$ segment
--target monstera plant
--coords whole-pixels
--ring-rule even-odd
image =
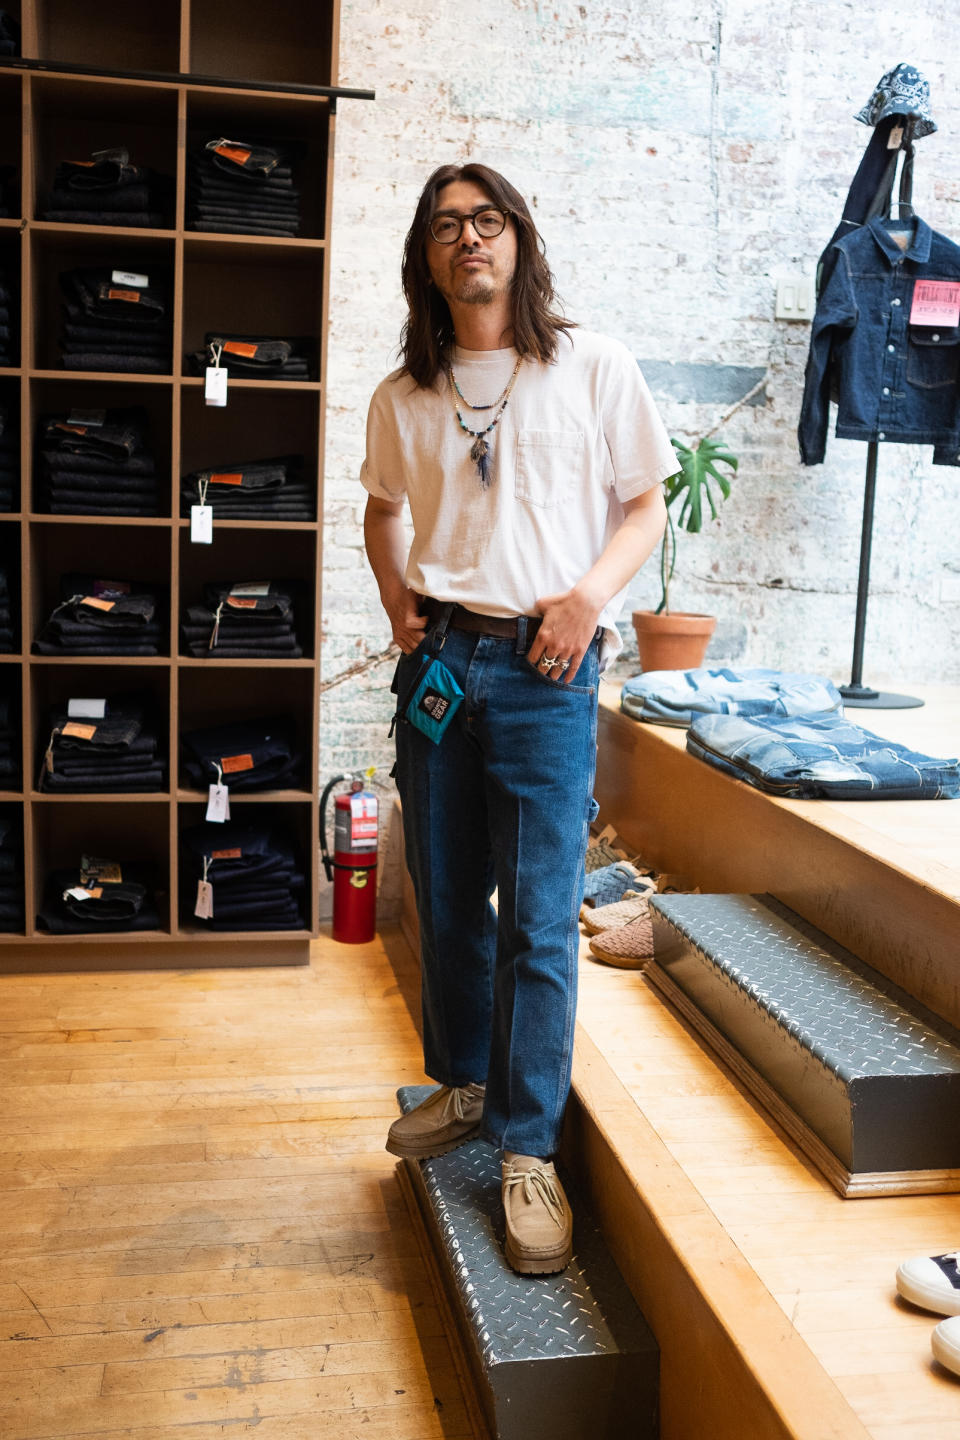
[[[732,481],[738,469],[738,460],[724,440],[708,435],[688,446],[672,438],[680,468],[664,485],[667,517],[660,558],[661,599],[655,611],[633,611],[633,619],[643,671],[694,668],[702,663],[707,644],[716,624],[713,616],[670,610],[670,588],[675,569],[678,532],[698,533],[708,521],[718,519],[719,507],[730,495]]]

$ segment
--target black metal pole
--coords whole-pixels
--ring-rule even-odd
[[[863,660],[869,585],[879,444],[875,441],[868,443],[867,452],[857,599],[850,686],[844,687],[844,695],[856,693],[867,699],[875,699],[878,692],[862,685]]]

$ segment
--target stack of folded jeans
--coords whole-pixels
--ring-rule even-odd
[[[50,736],[38,784],[39,790],[57,793],[111,793],[160,791],[165,787],[166,769],[158,735],[161,725],[158,717],[149,713],[156,708],[149,696],[119,695],[106,700],[104,717],[71,716],[66,705],[55,706],[50,715]]]
[[[789,798],[858,799],[917,799],[956,798],[960,793],[960,767],[956,758],[934,758],[874,734],[833,713],[792,717],[770,716],[748,717],[715,714],[697,717],[687,734],[687,751],[714,767],[767,793]]]
[[[146,413],[138,408],[111,410],[79,410],[43,419],[39,431],[39,507],[51,513],[130,516],[157,516],[160,502],[154,458],[149,450]]]
[[[305,890],[305,876],[288,837],[267,823],[206,823],[183,832],[181,852],[181,893],[184,898],[184,919],[192,916],[201,880],[212,886],[211,915],[202,918],[205,925],[214,930],[260,931],[306,929],[301,901]]]
[[[20,782],[20,738],[16,710],[9,696],[0,695],[0,789],[18,790]]]
[[[16,367],[19,358],[16,351],[16,328],[14,314],[14,300],[17,292],[10,277],[10,272],[6,266],[0,266],[0,366]]]
[[[294,187],[289,151],[284,148],[243,140],[229,140],[221,137],[211,139],[188,157],[187,228],[195,230],[291,237],[300,233],[300,194]]]
[[[38,928],[56,934],[158,930],[161,924],[153,887],[153,871],[150,865],[137,862],[121,862],[83,857],[80,867],[55,871],[48,877],[42,905],[37,917]]]
[[[186,516],[194,504],[205,504],[213,508],[214,518],[245,519],[270,517],[284,521],[313,521],[316,515],[316,489],[307,485],[303,478],[304,456],[297,454],[230,464],[194,472],[184,478],[181,485],[181,513]]]
[[[64,300],[64,325],[61,340],[64,368],[76,370],[169,374],[172,362],[170,305],[166,277],[153,269],[151,274],[105,267],[79,269],[62,273],[60,279]]]
[[[19,638],[13,587],[10,567],[0,564],[0,653],[14,653],[19,647]]]
[[[193,352],[188,356],[192,373],[203,375],[207,367],[218,364],[233,378],[300,380],[313,378],[315,345],[311,337],[283,338],[221,332],[206,332],[204,350]]]
[[[157,584],[104,579],[89,575],[70,573],[61,578],[61,603],[55,608],[34,644],[35,653],[47,655],[124,655],[151,656],[159,654],[164,637],[162,590]]]
[[[296,639],[293,588],[290,582],[251,581],[247,582],[210,582],[204,585],[203,604],[188,606],[181,629],[189,653],[197,658],[265,658],[294,659],[302,657],[303,652]]]
[[[23,931],[25,918],[22,844],[18,824],[0,815],[0,932]]]
[[[621,710],[638,720],[687,727],[700,715],[714,713],[747,716],[771,715],[790,716],[841,711],[843,700],[830,679],[815,674],[783,672],[768,668],[698,668],[689,670],[648,671],[628,679],[621,689]]]
[[[0,511],[14,511],[19,509],[20,488],[19,417],[15,407],[0,403]]]
[[[143,228],[158,228],[171,225],[175,186],[171,180],[145,168],[131,164],[128,149],[117,148],[92,152],[90,160],[61,162],[57,167],[53,183],[42,218],[49,221]]]
[[[275,789],[300,778],[302,755],[295,747],[295,727],[291,717],[283,715],[232,722],[182,734],[183,767],[192,782],[200,789],[220,783],[231,791]]]

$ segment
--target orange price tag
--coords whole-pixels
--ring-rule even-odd
[[[133,303],[139,303],[141,298],[141,292],[134,290],[110,288],[107,298],[110,300],[120,300]]]
[[[211,852],[211,860],[241,858],[243,853],[241,848],[230,848]]]
[[[63,728],[61,733],[65,736],[89,740],[93,739],[97,730],[97,726],[78,724],[74,722],[69,722]]]
[[[83,598],[81,603],[93,608],[108,612],[112,610],[115,606],[116,601],[109,601],[94,597],[87,596]]]
[[[243,478],[242,473],[236,472],[211,472],[210,477],[210,483],[233,485],[241,485]]]
[[[226,341],[223,346],[224,351],[247,358],[252,358],[256,356],[258,346],[247,342],[231,341]]]
[[[226,774],[242,772],[255,768],[252,754],[239,755],[221,758],[221,770]]]
[[[217,153],[239,164],[245,163],[252,153],[250,149],[239,146],[234,146],[227,144],[220,144],[214,148]]]
[[[61,422],[58,422],[56,428],[62,431],[83,435],[87,433],[88,426],[73,425]]]
[[[231,595],[227,597],[227,604],[234,608],[244,608],[255,609],[257,602],[255,598],[242,598]]]

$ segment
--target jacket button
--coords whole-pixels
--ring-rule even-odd
[[[890,390],[889,387],[883,387],[883,391],[882,392],[885,396],[890,394]]]
[[[891,303],[895,307],[901,305],[901,300],[898,298],[894,298]]]
[[[881,441],[885,439],[885,432],[878,432],[877,439]]]
[[[933,342],[937,342],[941,339],[939,333],[934,333],[931,338]]]
[[[892,344],[888,344],[887,348],[889,352],[893,353],[895,350],[895,346]]]

